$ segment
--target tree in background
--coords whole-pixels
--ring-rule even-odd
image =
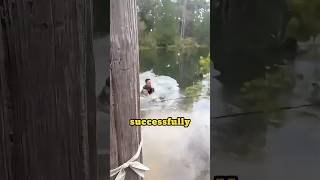
[[[190,39],[194,41],[198,44],[209,46],[210,32],[210,2],[205,0],[179,0],[175,1],[171,0],[138,0],[139,30],[139,44],[143,46],[159,46],[166,47],[170,45],[176,45],[184,42],[183,39]]]
[[[291,37],[295,37],[297,40],[302,41],[307,41],[311,39],[309,38],[315,38],[320,32],[320,1],[318,0],[287,0],[291,16],[291,19],[288,26],[287,31],[287,36]]]
[[[154,0],[138,0],[137,2],[138,10],[139,20],[142,21],[145,27],[144,30],[148,32],[154,28],[154,24],[156,16],[155,15],[155,7],[156,9],[160,1]]]
[[[202,14],[202,16],[200,21],[196,21],[194,37],[195,35],[196,39],[196,40],[199,44],[203,44],[209,46],[210,44],[210,12],[211,11],[207,10]]]
[[[163,47],[174,44],[175,40],[178,36],[178,22],[175,16],[175,8],[174,3],[169,0],[161,0],[161,5],[158,9],[158,11],[159,15],[155,18],[154,35],[158,46]]]

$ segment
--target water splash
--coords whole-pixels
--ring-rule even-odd
[[[151,79],[152,85],[155,90],[154,94],[150,96],[146,97],[140,97],[141,105],[141,110],[152,110],[166,108],[173,108],[177,106],[177,102],[173,101],[161,102],[160,97],[164,99],[175,99],[179,98],[183,96],[180,92],[179,84],[178,84],[176,80],[168,76],[158,76],[151,70],[140,74],[140,93],[145,83],[144,84],[146,78]]]
[[[182,179],[187,180],[209,180],[209,167],[210,162],[209,158],[210,152],[210,102],[209,97],[205,98],[201,98],[194,102],[190,111],[186,111],[181,108],[181,102],[178,98],[183,97],[183,92],[179,88],[177,81],[170,77],[166,76],[157,76],[151,70],[140,74],[140,81],[143,82],[147,78],[151,79],[157,95],[159,96],[163,96],[167,99],[177,99],[176,100],[163,102],[160,107],[157,103],[151,103],[147,101],[142,101],[141,106],[149,110],[144,113],[143,118],[159,118],[164,119],[170,117],[174,118],[181,117],[191,118],[191,123],[188,128],[180,127],[142,127],[142,135],[144,139],[143,155],[144,157],[144,164],[151,168],[151,171],[147,172],[145,179],[148,180],[178,180]],[[204,94],[208,94],[210,85],[209,76],[199,83],[204,86],[202,93]],[[144,83],[141,83],[140,88],[142,89]],[[166,107],[175,107],[175,109],[171,109]]]

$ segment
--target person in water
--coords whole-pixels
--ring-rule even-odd
[[[151,84],[151,80],[150,79],[146,79],[145,82],[146,83],[143,87],[142,92],[142,94],[146,95],[150,95],[150,94],[154,93],[154,88],[152,88]]]

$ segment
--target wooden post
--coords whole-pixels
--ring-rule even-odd
[[[0,126],[1,132],[0,139],[0,179],[3,179],[3,171],[5,180],[10,176],[10,166],[12,174],[11,180],[69,180],[73,179],[82,180],[97,180],[97,160],[95,126],[95,76],[92,46],[92,17],[91,0],[76,1],[72,0],[53,0],[49,1],[35,0],[0,0],[1,39],[0,44],[0,67],[1,71],[0,104]],[[8,129],[12,130],[11,138],[12,146],[8,150]],[[10,113],[6,113],[7,100],[10,102]],[[8,87],[6,93],[4,86]],[[1,48],[2,44],[6,48]],[[3,58],[3,54],[8,55]]]
[[[127,161],[136,153],[141,137],[140,127],[131,127],[128,121],[132,118],[139,118],[140,109],[139,104],[139,59],[138,40],[137,15],[136,0],[111,0],[110,19],[110,40],[111,44],[110,53],[111,57],[110,72],[111,81],[110,102],[110,114],[111,120],[110,125],[111,129],[110,152],[110,168],[113,169],[121,165]],[[129,167],[127,170],[126,180],[135,180],[140,179]]]
[[[11,145],[9,136],[10,132],[9,125],[7,100],[8,100],[7,84],[7,80],[5,68],[5,60],[7,57],[4,41],[3,42],[4,33],[2,29],[2,26],[0,26],[0,179],[3,180],[11,180],[12,178],[11,174],[10,149],[10,145]]]

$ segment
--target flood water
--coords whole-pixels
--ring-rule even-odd
[[[145,50],[140,52],[140,88],[141,90],[146,78],[150,78],[155,89],[155,94],[163,98],[162,101],[157,101],[147,98],[141,97],[141,114],[142,118],[166,118],[170,117],[175,118],[180,117],[184,117],[191,120],[189,128],[181,127],[142,127],[142,136],[144,140],[143,149],[143,154],[144,164],[148,166],[151,170],[146,173],[145,180],[178,180],[182,179],[187,180],[206,180],[210,179],[209,175],[210,153],[210,118],[209,75],[199,79],[196,73],[199,56],[208,56],[208,50],[198,50],[193,54],[188,56],[178,55],[174,52],[168,51]],[[185,91],[189,87],[196,87],[197,96],[188,96]]]
[[[220,81],[215,77],[220,73],[212,72],[211,91],[213,106],[210,107],[209,89],[209,77],[199,78],[196,73],[198,56],[207,56],[208,50],[201,50],[186,56],[178,56],[175,52],[151,51],[140,52],[140,85],[142,86],[145,78],[150,78],[158,95],[163,96],[168,101],[152,102],[141,98],[141,116],[148,118],[162,118],[182,116],[192,119],[189,128],[179,127],[142,127],[142,135],[144,139],[143,152],[144,164],[152,169],[146,173],[146,180],[178,180],[182,179],[191,180],[202,180],[209,179],[209,163],[214,175],[238,175],[240,179],[251,180],[278,180],[283,179],[298,180],[307,178],[313,180],[317,180],[320,175],[320,113],[319,106],[314,106],[288,109],[275,113],[258,113],[232,117],[214,118],[223,115],[242,112],[249,108],[235,100],[241,95],[234,90],[242,87],[230,87],[230,85]],[[320,82],[320,55],[318,53],[311,55],[303,55],[298,57],[286,66],[294,75],[294,86],[287,88],[286,92],[274,97],[265,97],[270,101],[262,101],[256,106],[297,106],[307,104],[313,100],[320,101],[319,94],[313,92],[312,82]],[[106,179],[109,161],[108,157],[107,144],[109,137],[108,114],[98,109],[97,113],[99,154],[99,179]],[[108,74],[105,60],[108,54],[106,37],[95,38],[94,44],[96,67],[96,84],[97,96],[100,94],[105,82],[106,74]],[[186,97],[185,89],[191,86],[201,84],[197,88],[199,97]],[[211,108],[211,134],[209,130],[210,108]],[[212,153],[210,157],[210,137],[212,141]],[[267,88],[255,91],[269,91]],[[240,76],[238,73],[233,76]]]
[[[291,72],[292,82],[282,93],[279,89],[271,93],[266,92],[271,91],[272,85],[259,89],[255,89],[251,94],[260,92],[264,97],[249,104],[245,105],[237,100],[241,95],[239,91],[240,87],[234,87],[230,90],[229,85],[216,79],[216,77],[212,77],[213,88],[211,92],[213,98],[211,130],[211,138],[213,138],[213,150],[211,156],[211,168],[215,175],[236,175],[243,180],[277,180],[286,179],[291,180],[310,179],[315,180],[320,178],[320,106],[310,106],[295,108],[285,108],[277,112],[269,111],[265,113],[253,113],[230,117],[220,117],[224,115],[239,113],[254,109],[257,106],[265,108],[272,107],[296,107],[303,105],[320,102],[319,88],[317,92],[311,83],[320,83],[320,70],[319,51],[312,54],[306,54],[298,57],[292,62],[283,67]],[[241,76],[241,74],[234,74],[234,76]],[[278,82],[272,81],[275,85]]]

